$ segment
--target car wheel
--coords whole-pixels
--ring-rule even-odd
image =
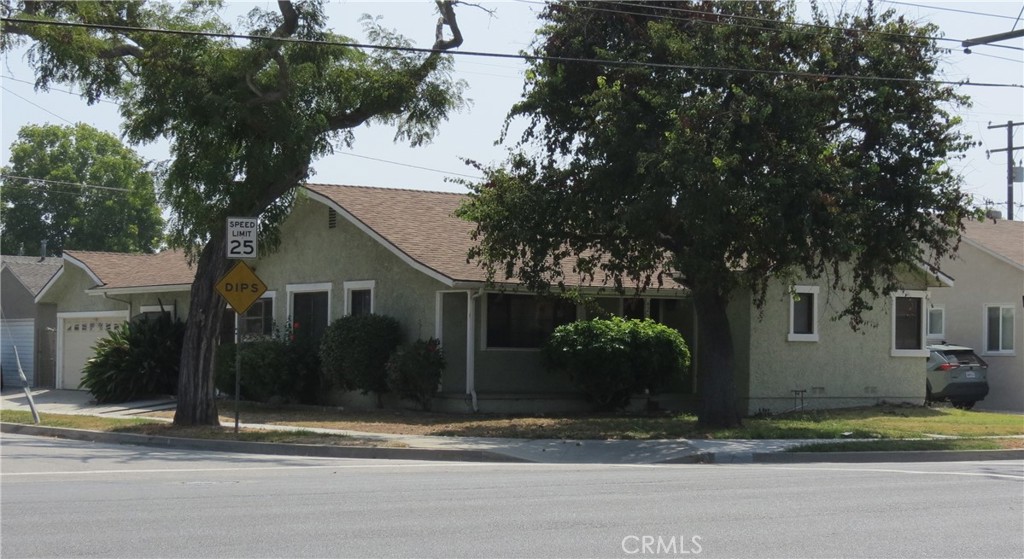
[[[934,403],[932,395],[932,387],[930,381],[926,381],[926,391],[925,406],[929,406]]]

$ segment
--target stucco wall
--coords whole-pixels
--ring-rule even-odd
[[[751,415],[765,408],[774,413],[792,409],[799,404],[799,397],[794,397],[793,390],[804,390],[804,406],[809,409],[870,405],[881,401],[923,403],[925,388],[925,357],[891,357],[892,333],[890,299],[879,299],[865,316],[866,324],[857,331],[852,330],[847,320],[833,320],[839,310],[845,308],[845,302],[839,294],[830,292],[824,282],[796,281],[795,285],[820,286],[817,309],[819,341],[789,341],[790,294],[787,286],[777,282],[770,287],[763,313],[751,307],[747,394],[744,406]]]
[[[5,268],[0,272],[0,306],[3,312],[3,318],[7,319],[24,318],[36,318],[36,307],[33,301],[33,296],[15,276],[9,269]]]
[[[1024,310],[1021,305],[1024,294],[1024,271],[968,243],[962,242],[958,259],[943,261],[941,269],[955,279],[955,287],[933,290],[931,304],[945,308],[945,342],[972,347],[988,364],[989,395],[975,406],[980,409],[1024,411]],[[985,306],[993,304],[1014,306],[1014,352],[1006,355],[987,353],[984,336]],[[943,341],[933,338],[932,343]]]
[[[282,242],[278,250],[254,262],[256,273],[276,295],[274,315],[277,322],[282,323],[288,318],[287,284],[330,283],[330,321],[340,318],[344,312],[344,281],[374,281],[374,313],[395,317],[401,323],[405,342],[409,343],[419,338],[425,339],[434,335],[435,291],[446,288],[443,284],[418,271],[339,215],[336,228],[328,228],[328,208],[323,204],[301,197],[296,203],[293,212],[282,226],[281,233]]]

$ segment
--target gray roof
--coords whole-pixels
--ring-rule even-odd
[[[53,257],[42,258],[37,257],[0,255],[0,267],[9,269],[16,278],[35,296],[47,282],[62,266],[63,258]]]

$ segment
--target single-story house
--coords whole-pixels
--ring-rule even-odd
[[[968,222],[956,257],[941,263],[941,270],[956,280],[952,289],[937,290],[931,298],[928,314],[928,343],[947,343],[970,347],[988,363],[989,394],[975,406],[980,409],[1024,412],[1024,222],[998,219],[988,219],[983,222]]]
[[[0,260],[0,364],[4,387],[22,386],[18,371],[19,360],[30,386],[52,387],[54,380],[56,309],[53,304],[35,304],[35,297],[50,278],[61,269],[61,258],[16,256],[1,255]]]
[[[182,252],[166,251],[155,254],[133,254],[64,250],[62,267],[44,286],[36,297],[37,304],[53,305],[56,309],[56,350],[55,389],[78,389],[84,365],[93,353],[92,348],[98,340],[114,327],[140,314],[164,311],[184,318],[188,308],[189,294],[195,273],[188,265]]]
[[[435,409],[496,411],[539,411],[580,408],[585,405],[566,379],[546,372],[539,349],[546,335],[558,324],[603,313],[654,318],[679,330],[695,352],[690,374],[660,398],[666,407],[693,403],[700,366],[700,339],[689,291],[670,281],[637,297],[599,284],[580,286],[593,300],[579,305],[557,298],[536,297],[514,284],[488,285],[483,270],[466,260],[473,225],[452,216],[464,195],[410,190],[308,184],[282,227],[279,250],[250,263],[269,290],[238,322],[243,333],[270,332],[274,322],[297,324],[306,331],[321,332],[331,320],[350,314],[371,313],[391,315],[401,322],[407,342],[432,337],[441,339],[448,361]],[[762,314],[747,293],[737,294],[730,308],[737,358],[737,383],[743,409],[752,414],[764,409],[775,412],[798,407],[834,407],[890,401],[924,402],[925,313],[928,288],[940,285],[929,273],[908,273],[906,289],[878,306],[866,319],[877,326],[853,333],[846,324],[828,320],[838,295],[831,295],[824,281],[774,286]],[[154,304],[160,293],[179,310],[186,309],[188,270],[175,252],[149,258],[179,259],[180,278],[122,278],[109,265],[115,257],[90,257],[71,251],[64,268],[78,268],[70,275],[59,277],[41,299],[58,305],[58,316],[92,318],[74,313],[118,312],[121,320]],[[68,359],[68,371],[76,361]]]

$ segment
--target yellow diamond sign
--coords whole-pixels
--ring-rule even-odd
[[[244,261],[239,261],[216,285],[216,289],[236,312],[242,314],[267,291],[267,287],[263,282]]]

